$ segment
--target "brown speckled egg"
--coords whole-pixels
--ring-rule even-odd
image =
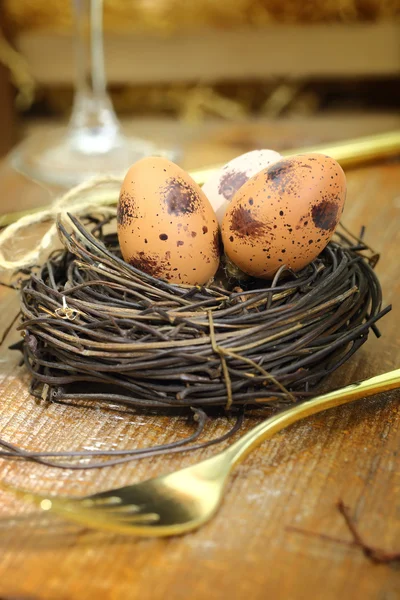
[[[311,153],[289,157],[273,164],[253,177],[236,193],[229,206],[222,223],[222,238],[226,254],[241,270],[250,275],[270,280],[283,264],[295,271],[299,270],[315,259],[328,243],[334,232],[343,210],[346,194],[346,180],[343,170],[335,160],[322,154]]]
[[[137,268],[155,277],[176,283],[189,284],[205,284],[213,277],[218,267],[220,258],[218,225],[215,213],[201,189],[186,172],[172,162],[160,157],[149,157],[136,162],[128,171],[122,184],[117,213],[117,231],[122,254],[125,261]]]

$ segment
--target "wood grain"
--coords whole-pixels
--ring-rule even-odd
[[[399,393],[393,392],[319,414],[284,431],[257,450],[237,469],[230,483],[223,507],[212,521],[195,533],[171,539],[140,539],[84,530],[16,501],[11,494],[0,491],[0,597],[49,600],[130,599],[219,600],[223,598],[263,600],[267,598],[295,600],[304,598],[394,600],[400,599],[400,570],[394,565],[373,565],[351,542],[351,537],[335,504],[340,497],[349,505],[364,537],[371,544],[389,550],[400,550],[400,420]],[[14,330],[8,337],[0,356],[0,436],[28,448],[57,449],[141,446],[183,435],[193,426],[184,419],[147,416],[118,410],[79,409],[56,404],[38,404],[29,396],[27,374],[18,364],[18,356],[5,347],[19,336]],[[344,222],[355,231],[366,224],[366,241],[383,255],[377,269],[383,286],[385,303],[394,302],[394,309],[381,323],[382,339],[370,338],[356,356],[325,383],[328,390],[400,366],[399,250],[400,175],[398,162],[373,166],[348,173],[349,190]],[[215,452],[216,448],[190,455],[158,458],[93,472],[60,471],[30,464],[0,462],[0,478],[26,488],[66,494],[83,494],[131,482],[186,465]],[[0,287],[0,333],[19,308],[16,292]],[[8,173],[7,192],[17,198],[20,190],[17,178]],[[224,417],[208,423],[207,435],[226,426]],[[249,419],[246,427],[254,426],[256,419]],[[327,540],[319,534],[332,536],[336,541]]]

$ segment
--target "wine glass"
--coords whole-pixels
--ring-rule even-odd
[[[72,114],[67,128],[46,136],[40,135],[32,136],[15,149],[10,156],[11,162],[15,169],[34,179],[61,186],[72,186],[92,176],[108,173],[121,177],[133,163],[146,156],[153,155],[164,156],[173,160],[177,157],[177,149],[161,149],[149,141],[124,135],[107,91],[104,63],[103,34],[103,0],[72,0],[76,26],[76,82]]]

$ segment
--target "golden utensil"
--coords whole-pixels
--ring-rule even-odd
[[[308,147],[290,149],[279,151],[284,156],[288,156],[303,153],[310,153],[315,152],[328,155],[337,160],[344,169],[352,168],[365,163],[392,157],[400,156],[400,129],[396,131],[367,136]],[[192,171],[190,173],[197,183],[201,185],[217,170],[224,165],[220,164]]]
[[[246,458],[250,452],[275,433],[299,420],[322,411],[378,393],[400,387],[400,369],[392,371],[320,396],[292,407],[262,422],[225,450],[217,455],[186,468],[139,483],[79,498],[55,497],[21,490],[9,484],[2,483],[2,487],[13,492],[22,499],[35,502],[44,511],[52,511],[70,520],[89,527],[139,536],[170,536],[184,533],[197,528],[206,522],[215,514],[222,500],[228,476],[234,467]]]
[[[375,161],[400,155],[400,130],[396,131],[384,133],[310,147],[306,147],[287,150],[280,152],[285,156],[301,153],[317,152],[329,155],[336,159],[341,165],[345,169],[351,168],[367,162]],[[37,208],[0,215],[0,227],[4,227],[16,221],[22,217],[45,210],[50,207],[42,206]],[[207,167],[190,171],[191,175],[197,183],[201,185],[211,176],[213,172],[221,168],[222,164],[218,164]],[[117,194],[111,193],[107,204],[115,204],[117,200]],[[101,202],[106,203],[103,197]]]

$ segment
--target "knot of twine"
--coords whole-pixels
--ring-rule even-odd
[[[74,187],[66,193],[55,199],[47,209],[24,216],[0,232],[0,271],[14,271],[37,264],[43,251],[51,249],[57,237],[56,219],[67,212],[78,215],[102,206],[102,213],[106,215],[115,213],[115,207],[110,206],[117,204],[120,188],[122,181],[119,177],[109,176],[94,177]],[[45,234],[33,249],[27,251],[20,259],[8,260],[5,254],[6,245],[11,239],[15,240],[16,236],[21,236],[26,229],[33,225],[48,221],[52,222]]]
[[[55,310],[55,314],[60,318],[64,320],[74,321],[77,316],[78,316],[79,312],[78,310],[69,307],[67,303],[66,298],[65,296],[62,296],[62,307],[60,307]]]

